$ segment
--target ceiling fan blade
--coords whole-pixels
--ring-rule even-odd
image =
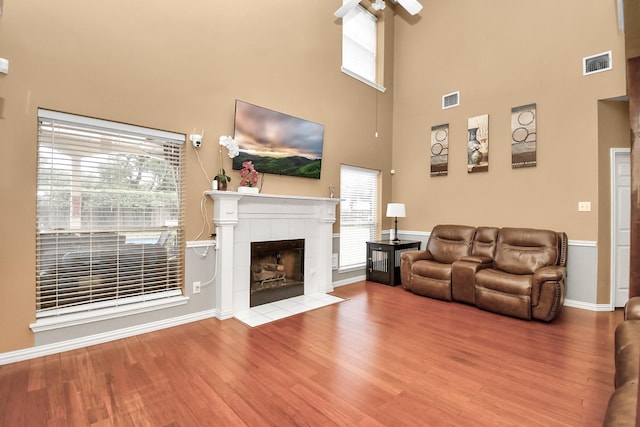
[[[342,18],[360,3],[360,0],[348,0],[337,10],[334,13],[335,17]]]
[[[423,6],[416,0],[396,0],[397,2],[398,3],[412,15],[414,15],[418,13],[422,10]]]

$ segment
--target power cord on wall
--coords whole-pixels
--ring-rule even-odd
[[[214,237],[216,236],[212,232],[206,205],[207,203],[207,196],[205,191],[203,191],[200,203],[200,210],[203,222],[201,230],[194,240],[198,240],[205,232],[205,223],[207,228],[209,236]],[[204,134],[204,129],[198,140],[193,142],[193,147],[199,166],[205,177],[209,186],[212,183],[202,162],[199,153],[199,148],[202,142],[201,138]],[[200,253],[195,247],[190,247],[194,253],[202,258],[206,258],[211,247],[217,250],[217,244],[207,244],[205,248],[204,252]],[[207,286],[214,282],[217,276],[218,266],[218,257],[215,255],[215,268],[213,276],[206,281],[201,283],[200,287]]]
[[[218,268],[218,258],[216,253],[215,260],[215,268],[214,272],[213,277],[212,277],[206,281],[201,283],[200,286],[201,287],[207,286],[214,282],[217,276]],[[208,254],[210,248],[213,247],[217,252],[217,245],[215,245],[207,244],[207,245],[204,252],[203,253],[199,253],[196,249],[195,247],[191,247],[192,251],[196,254],[202,258],[205,258]]]
[[[206,207],[207,197],[204,191],[200,202],[200,210],[203,222],[201,231],[194,240],[198,240],[205,232],[205,223],[209,231],[208,232],[209,236],[213,236],[211,228],[211,223],[209,222],[208,215]],[[199,154],[199,148],[193,145],[193,149],[195,153],[199,166],[205,177],[208,185],[211,185],[211,180],[208,175],[204,167]]]

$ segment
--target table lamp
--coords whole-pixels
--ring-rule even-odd
[[[386,216],[389,217],[395,217],[394,226],[394,232],[393,237],[391,240],[395,242],[400,241],[398,237],[397,226],[397,217],[406,217],[405,204],[403,203],[388,203],[387,207]]]

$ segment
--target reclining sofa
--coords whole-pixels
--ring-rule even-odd
[[[401,279],[403,288],[419,295],[450,301],[456,301],[474,305],[486,310],[527,320],[534,319],[550,321],[558,315],[564,303],[567,254],[567,235],[562,232],[525,228],[474,227],[463,225],[436,225],[431,233],[425,250],[403,252],[401,256]]]
[[[617,326],[615,332],[615,374],[614,383],[615,389],[610,398],[607,407],[603,426],[608,427],[615,427],[636,426],[638,399],[638,383],[640,368],[640,297],[636,296],[629,299],[624,309],[624,321]]]

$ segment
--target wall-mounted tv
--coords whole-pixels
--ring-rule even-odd
[[[240,170],[244,161],[252,161],[256,170],[261,173],[266,173],[320,179],[324,132],[324,126],[320,124],[295,117],[242,101],[236,99],[235,112],[234,138],[238,143],[240,154],[233,159],[233,169]]]

